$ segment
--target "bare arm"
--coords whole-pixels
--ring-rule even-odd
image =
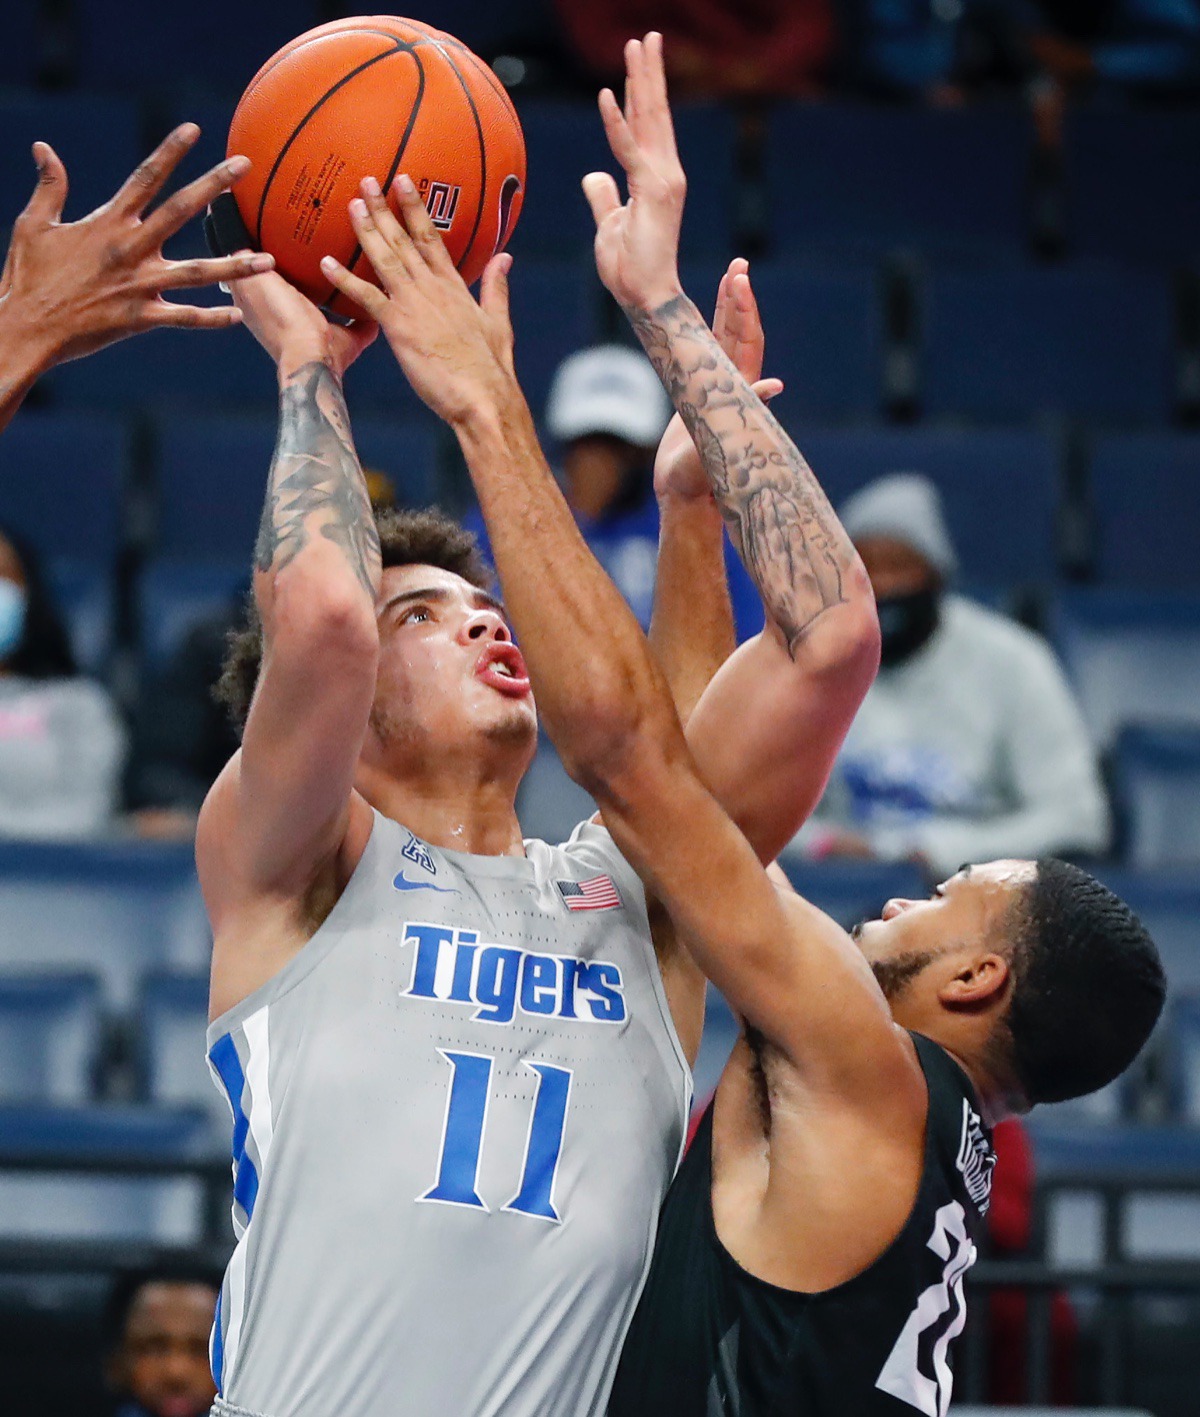
[[[334,330],[306,299],[273,274],[242,286],[237,294],[251,327],[278,361],[280,393],[279,429],[255,552],[254,593],[263,629],[263,662],[240,753],[214,788],[201,820],[199,848],[231,853],[237,861],[226,890],[237,897],[264,891],[287,895],[302,892],[341,844],[348,822],[353,778],[373,697],[378,651],[374,601],[380,573],[378,536],[353,441],[340,381],[344,369],[373,336],[374,330]]]
[[[878,626],[870,586],[861,563],[806,461],[679,287],[676,253],[685,182],[677,155],[662,68],[660,42],[652,35],[645,45],[628,46],[625,114],[606,90],[600,105],[611,146],[627,175],[629,198],[623,205],[613,177],[596,172],[584,180],[597,225],[596,258],[602,280],[624,308],[695,443],[711,490],[735,544],[762,597],[768,620],[764,634],[728,662],[688,723],[689,738],[705,777],[766,861],[789,840],[817,800],[840,742],[878,667]],[[753,298],[744,270],[732,277],[737,298],[752,308]]]
[[[193,123],[175,129],[104,207],[73,223],[60,222],[67,195],[67,174],[60,159],[45,142],[33,145],[39,180],[29,203],[17,219],[0,280],[0,429],[8,422],[38,377],[56,364],[85,355],[142,330],[167,327],[224,328],[239,322],[240,312],[229,307],[205,308],[170,303],[161,297],[167,291],[235,279],[273,268],[271,256],[246,252],[230,258],[174,262],[163,259],[162,244],[250,168],[246,157],[231,157],[165,201],[148,217],[145,211],[200,133]]]
[[[725,992],[732,1005],[797,1063],[856,1084],[869,1071],[877,1089],[879,1057],[900,1057],[887,1008],[859,954],[841,930],[813,908],[779,893],[746,840],[701,783],[690,756],[667,687],[632,614],[585,543],[538,447],[533,423],[512,371],[507,305],[508,256],[495,257],[485,273],[478,307],[461,281],[411,184],[398,190],[402,227],[378,198],[356,213],[356,234],[385,288],[380,292],[335,264],[324,266],[333,284],[376,316],[415,390],[452,426],[461,446],[487,523],[506,601],[537,687],[540,712],[571,774],[597,797],[617,844],[670,914],[706,974]]]

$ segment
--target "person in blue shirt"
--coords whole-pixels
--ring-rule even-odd
[[[648,629],[652,610],[660,517],[652,483],[655,451],[672,411],[653,367],[641,352],[625,345],[607,344],[576,352],[556,371],[545,412],[545,428],[556,447],[558,471],[567,500],[590,547],[622,593],[644,629]],[[739,643],[760,631],[763,623],[761,599],[728,542],[726,560]],[[464,519],[491,559],[486,530],[477,508]]]

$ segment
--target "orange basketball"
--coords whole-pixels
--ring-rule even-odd
[[[521,210],[526,178],[525,144],[516,111],[493,71],[455,38],[414,21],[388,15],[343,19],[306,32],[278,51],[257,73],[240,100],[230,128],[228,152],[248,155],[254,166],[233,193],[255,247],[273,254],[280,272],[315,301],[343,315],[355,312],[320,273],[319,260],[329,254],[365,279],[375,279],[356,242],[347,209],[363,177],[374,175],[387,192],[398,173],[407,173],[417,185],[457,267],[468,284],[478,279],[489,258],[506,246]]]

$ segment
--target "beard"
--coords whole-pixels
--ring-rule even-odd
[[[871,967],[882,992],[889,1003],[895,1000],[905,989],[928,965],[936,957],[932,951],[910,951],[891,958],[871,961]]]

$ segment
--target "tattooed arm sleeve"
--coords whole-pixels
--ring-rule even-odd
[[[833,607],[847,603],[857,556],[810,468],[786,433],[721,350],[694,304],[682,295],[653,310],[628,309],[626,313],[698,447],[716,499],[739,554],[758,587],[767,615],[780,628],[793,655],[811,625]]]
[[[337,547],[345,566],[373,604],[380,577],[379,540],[367,490],[353,442],[342,390],[337,378],[323,362],[315,361],[302,365],[284,378],[281,389],[279,429],[255,551],[255,571],[272,579],[318,539]]]

